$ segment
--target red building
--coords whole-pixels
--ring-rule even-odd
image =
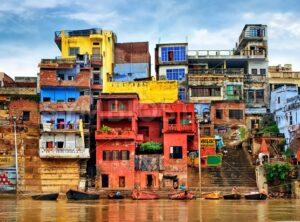
[[[195,118],[193,104],[186,104],[178,101],[172,104],[145,104],[139,103],[139,97],[135,94],[102,94],[99,99],[97,108],[96,155],[96,163],[98,174],[97,184],[99,188],[121,189],[119,188],[130,189],[135,187],[146,188],[170,188],[182,183],[187,184],[187,151],[197,149],[196,132],[197,128]],[[146,148],[151,146],[162,147],[155,150]]]

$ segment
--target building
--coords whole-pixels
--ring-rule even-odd
[[[36,78],[32,77],[16,77],[13,79],[4,73],[0,73],[0,157],[0,192],[10,192],[18,190],[19,191],[33,191],[40,192],[38,167],[39,167],[38,151],[39,131],[39,119],[38,104],[37,85]],[[17,180],[16,171],[15,146],[17,147],[18,157],[18,183],[15,181]],[[14,132],[14,120],[16,124],[16,129]],[[16,135],[16,144],[14,139]]]
[[[168,44],[157,44],[155,50],[155,60],[156,80],[174,80],[178,81],[179,85],[178,92],[178,98],[183,101],[186,101],[187,97],[186,82],[186,78],[188,71],[188,62],[187,55],[188,43],[170,43]]]
[[[135,187],[160,189],[158,188],[170,188],[179,183],[183,183],[187,184],[187,150],[197,150],[196,125],[193,104],[186,104],[181,102],[152,104],[141,103],[137,94],[119,94],[102,94],[99,98],[98,106],[96,139],[97,145],[97,160],[96,164],[98,172],[98,178],[97,180],[99,188],[121,189],[131,189]],[[154,146],[158,149],[152,150],[148,148]]]
[[[148,79],[151,79],[151,59],[149,51],[149,42],[130,42],[128,43],[115,43],[114,50],[114,59],[115,57],[114,66],[113,81],[120,82],[129,82]]]
[[[268,80],[270,91],[272,91],[284,85],[288,85],[287,86],[291,85],[295,85],[296,84],[299,88],[300,84],[300,72],[292,70],[292,65],[290,64],[286,64],[283,66],[280,65],[276,66],[269,66],[269,76]]]

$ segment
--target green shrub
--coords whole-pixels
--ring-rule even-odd
[[[102,126],[101,131],[106,132],[110,132],[111,130],[111,128],[107,126],[103,125]]]
[[[273,164],[265,164],[265,166],[267,181],[270,185],[271,184],[277,181],[281,182],[279,183],[284,183],[288,180],[288,176],[290,172],[292,169],[291,165],[287,163],[277,163]]]
[[[151,142],[147,142],[142,144],[141,145],[139,149],[141,152],[148,151],[153,152],[162,150],[162,144],[160,143],[149,141]]]

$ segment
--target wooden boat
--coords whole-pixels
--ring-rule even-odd
[[[95,200],[99,199],[99,194],[83,192],[70,189],[66,194],[66,195],[69,201],[70,200]]]
[[[37,195],[32,196],[32,199],[35,200],[45,200],[56,201],[59,195],[59,193],[51,193],[47,194],[43,194]]]
[[[218,191],[214,191],[216,192],[212,192],[210,193],[205,195],[204,198],[207,199],[212,199],[210,200],[216,199],[216,200],[221,198],[221,193]]]
[[[157,193],[150,191],[143,191],[133,190],[132,194],[131,196],[133,200],[148,200],[159,199],[159,195]]]
[[[245,199],[250,200],[265,200],[267,199],[267,195],[262,193],[252,193],[248,194],[245,194]]]
[[[226,194],[228,195],[223,195],[223,198],[226,200],[240,200],[241,199],[241,195],[239,194]]]
[[[124,196],[121,194],[111,192],[111,193],[108,194],[108,199],[124,199]]]
[[[169,194],[169,199],[176,200],[187,200],[196,199],[196,195],[195,197],[190,191],[181,191],[177,192]]]

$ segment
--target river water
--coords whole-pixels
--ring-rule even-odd
[[[249,221],[300,221],[300,200],[277,200],[255,201],[242,200],[238,201],[212,200],[199,200],[201,199],[187,201],[165,200],[150,200],[146,201],[136,200],[102,200],[94,201],[72,202],[65,200],[59,200],[55,202],[39,201],[35,201],[28,199],[18,200],[11,198],[0,198],[0,222],[13,221],[24,221],[28,222],[49,221],[67,222],[72,221],[135,221],[141,222],[146,221],[227,221],[233,222],[236,221],[240,222]]]

